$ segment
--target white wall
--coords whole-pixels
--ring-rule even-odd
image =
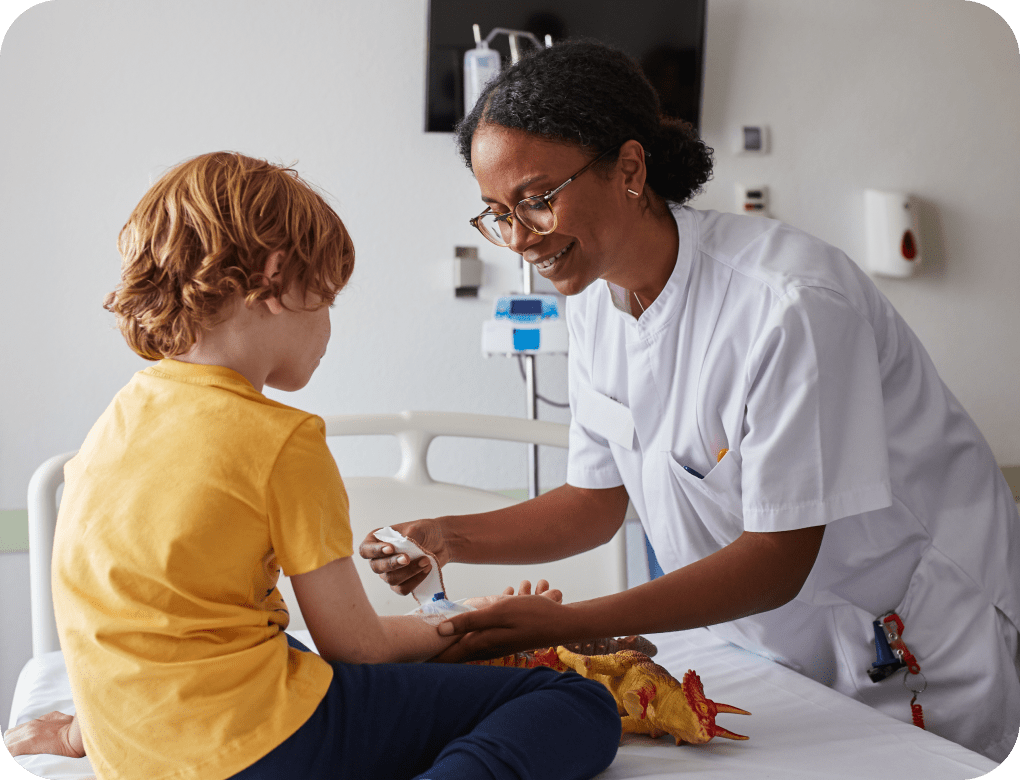
[[[329,192],[355,239],[358,257],[354,279],[334,310],[334,336],[328,355],[309,387],[285,400],[323,414],[432,409],[524,415],[524,387],[515,362],[480,357],[480,322],[490,314],[492,294],[511,287],[516,258],[507,250],[479,245],[481,257],[493,263],[485,298],[475,301],[455,300],[448,275],[454,246],[484,243],[466,220],[482,209],[470,173],[455,157],[450,135],[422,132],[426,3],[277,2],[232,0],[205,3],[71,2],[56,0],[29,9],[12,27],[3,46],[0,97],[5,113],[0,211],[5,222],[1,248],[10,288],[23,291],[0,316],[4,361],[10,373],[0,392],[4,415],[0,437],[0,508],[24,506],[24,488],[32,468],[53,452],[75,448],[116,390],[145,363],[128,351],[100,302],[118,280],[117,232],[142,193],[166,167],[192,155],[216,149],[234,149],[288,163],[296,160],[309,179]],[[504,457],[463,458],[465,477],[495,487],[526,485],[523,446]],[[378,446],[340,460],[348,473],[392,462],[396,447]],[[565,399],[564,359],[549,358],[539,373],[546,394]]]
[[[864,256],[863,189],[907,189],[919,198],[925,269],[910,281],[879,279],[878,284],[926,344],[943,379],[979,424],[1001,465],[1020,462],[1020,190],[1020,55],[1014,31],[989,7],[961,0],[709,0],[704,135],[717,149],[716,176],[699,205],[732,210],[734,183],[767,183],[771,190],[774,215],[835,244],[857,259]],[[759,121],[771,126],[774,153],[764,158],[735,157],[727,146],[732,127]]]
[[[0,509],[21,509],[32,468],[54,453],[75,448],[115,391],[145,363],[127,350],[100,301],[118,280],[117,232],[146,187],[166,167],[198,153],[225,148],[291,163],[328,192],[355,238],[359,258],[352,283],[333,310],[334,342],[310,386],[285,400],[323,414],[429,409],[524,415],[524,391],[515,362],[479,356],[479,331],[495,296],[511,288],[518,277],[513,255],[484,243],[465,222],[481,208],[471,176],[455,156],[450,135],[422,132],[427,0],[185,1],[53,0],[31,8],[10,28],[0,53],[0,251],[6,294],[0,310]],[[926,269],[912,281],[879,283],[926,343],[947,384],[976,418],[1001,463],[1020,463],[1020,219],[1020,55],[1007,24],[984,6],[957,0],[709,0],[703,131],[717,151],[716,176],[698,206],[732,210],[734,182],[765,183],[771,188],[774,214],[862,257],[862,190],[867,187],[908,189],[921,198]],[[438,476],[499,489],[525,485],[524,448],[474,445],[462,451],[442,440],[433,449]],[[455,300],[445,273],[455,245],[476,245],[487,264],[487,282],[478,301]],[[774,153],[761,159],[736,158],[727,147],[732,127],[751,120],[771,125]],[[338,456],[346,474],[393,467],[396,447],[366,443]],[[550,357],[539,361],[540,392],[565,400],[565,359]],[[563,477],[563,459],[547,458],[546,485]],[[544,419],[566,420],[565,413],[541,408]],[[12,620],[27,630],[27,609]]]

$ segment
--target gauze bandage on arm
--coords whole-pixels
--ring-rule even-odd
[[[409,614],[419,615],[431,624],[437,624],[453,615],[474,610],[470,606],[450,601],[447,597],[440,567],[436,558],[410,539],[402,535],[389,526],[374,532],[379,541],[392,545],[395,554],[406,554],[410,563],[422,557],[427,557],[432,565],[428,575],[411,593],[421,606]]]

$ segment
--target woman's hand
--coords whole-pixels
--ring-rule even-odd
[[[575,628],[571,624],[572,613],[569,607],[543,594],[500,599],[483,609],[458,615],[440,624],[438,630],[441,636],[463,635],[459,641],[435,657],[433,661],[454,663],[498,657],[516,652],[558,645],[589,633]]]
[[[370,566],[393,590],[401,595],[407,595],[424,580],[432,567],[428,557],[421,557],[411,562],[405,553],[395,555],[393,545],[378,540],[373,530],[360,545],[359,552],[362,557],[370,561]],[[391,527],[401,534],[412,540],[435,557],[441,567],[450,561],[451,557],[443,535],[441,523],[433,519],[425,519],[395,525]]]
[[[85,757],[85,752],[77,722],[75,717],[56,711],[11,728],[4,735],[4,744],[13,756],[33,754],[49,754],[77,758]]]

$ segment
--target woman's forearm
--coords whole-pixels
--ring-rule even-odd
[[[528,598],[498,604],[481,611],[457,616],[439,626],[441,635],[463,634],[461,641],[442,654],[441,660],[454,661],[491,657],[518,651],[578,641],[597,636],[621,636],[689,629],[729,621],[782,606],[798,594],[817,555],[824,529],[819,527],[771,533],[745,533],[730,545],[705,558],[655,580],[617,594],[559,606]]]
[[[533,564],[558,560],[592,549],[608,542],[620,528],[625,518],[628,496],[624,487],[595,490],[563,485],[537,498],[502,509],[484,513],[431,518],[395,524],[393,528],[435,556],[440,566],[453,562],[481,564]],[[396,552],[393,546],[379,540],[373,532],[359,546],[360,555],[370,561],[371,569],[397,592],[407,594],[424,581],[430,565],[425,558],[410,560],[408,555]]]
[[[465,563],[516,564],[539,563],[562,559],[597,547],[609,541],[623,523],[628,501],[626,490],[622,487],[600,490],[587,490],[565,484],[540,496],[505,509],[484,513],[442,518],[444,539],[453,561]]]
[[[568,605],[580,630],[598,635],[623,635],[681,630],[726,622],[778,608],[795,597],[809,574],[821,543],[824,525],[795,531],[768,533],[745,533],[732,544],[705,558],[640,586],[613,595]]]

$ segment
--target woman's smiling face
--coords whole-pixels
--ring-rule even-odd
[[[551,200],[551,206],[557,217],[557,228],[548,235],[537,235],[515,221],[509,247],[519,254],[564,295],[576,295],[597,279],[606,277],[620,258],[616,250],[621,233],[619,219],[625,188],[617,182],[615,174],[608,179],[595,168],[584,173]],[[579,147],[572,144],[554,142],[522,131],[489,124],[480,124],[472,140],[471,161],[482,199],[494,213],[511,212],[522,199],[554,190],[590,162],[592,157]]]

